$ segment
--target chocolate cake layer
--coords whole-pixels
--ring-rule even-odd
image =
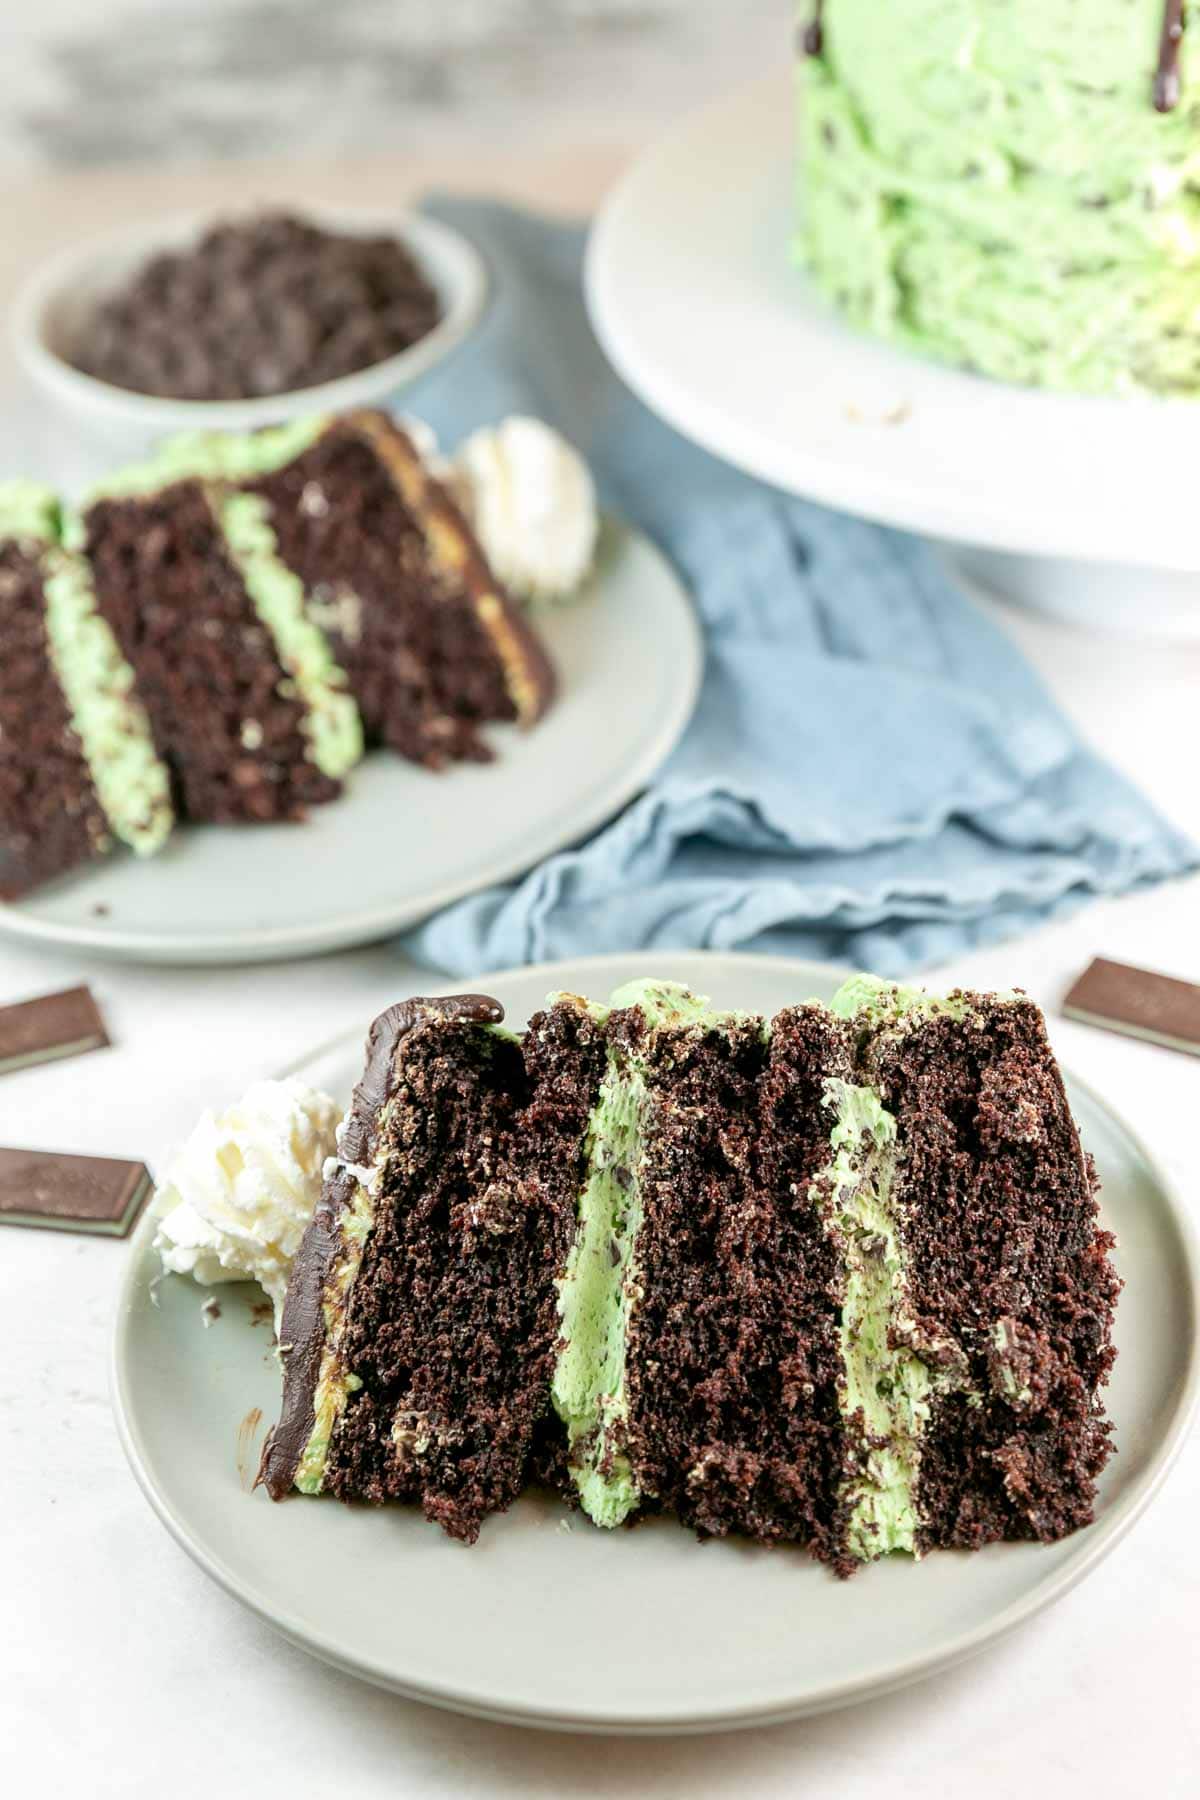
[[[353,1282],[360,1266],[363,1237],[373,1221],[372,1186],[376,1162],[386,1154],[382,1119],[398,1079],[398,1059],[407,1035],[427,1017],[499,1023],[504,1010],[487,996],[462,995],[432,999],[412,998],[393,1006],[375,1019],[367,1037],[364,1070],[338,1134],[339,1160],[326,1169],[322,1192],[296,1258],[285,1301],[280,1350],[285,1375],[281,1417],[266,1439],[258,1480],[278,1500],[292,1489],[316,1427],[317,1396],[324,1362],[335,1362],[335,1348],[329,1341],[334,1328],[326,1314],[326,1290],[337,1273],[343,1274],[336,1328],[342,1329]],[[328,1445],[328,1430],[312,1489],[320,1489]],[[350,1234],[357,1206],[363,1228]]]
[[[546,1402],[542,1352],[530,1357],[538,1284],[547,1249],[535,1193],[521,1187],[511,1163],[511,1125],[525,1092],[520,1047],[468,1025],[416,1027],[403,1044],[385,1139],[388,1154],[375,1195],[375,1217],[347,1322],[343,1357],[358,1381],[331,1441],[325,1486],[341,1499],[413,1499],[452,1535],[472,1542],[485,1515],[510,1503],[521,1490],[533,1427]]]
[[[432,769],[456,759],[486,760],[491,755],[477,728],[488,721],[536,722],[553,696],[553,672],[534,634],[497,585],[458,508],[428,472],[411,440],[381,414],[355,414],[334,422],[296,459],[249,484],[267,502],[280,556],[307,587],[311,613],[329,636],[353,687],[369,737]]]
[[[870,1073],[895,1121],[902,1152],[899,1195],[906,1274],[916,1327],[951,1380],[930,1398],[930,1417],[921,1437],[915,1499],[921,1548],[950,1544],[973,1549],[997,1539],[1057,1539],[1092,1520],[1097,1477],[1111,1452],[1110,1431],[1098,1395],[1113,1362],[1111,1327],[1119,1284],[1108,1259],[1114,1238],[1098,1228],[1094,1173],[1083,1154],[1041,1014],[1031,1002],[967,995],[959,1017],[937,1014],[901,1030],[880,1032],[867,1049]]]
[[[629,1459],[642,1492],[706,1535],[738,1531],[762,1540],[803,1539],[837,1562],[834,1528],[841,1455],[840,1368],[831,1300],[836,1258],[808,1191],[829,1150],[820,1104],[824,1080],[849,1070],[846,1030],[816,1009],[797,1009],[780,1021],[769,1042],[760,1020],[650,1032],[639,1008],[614,1013],[610,1028],[615,1040],[646,1056],[647,1116],[638,1175],[645,1220],[636,1248],[638,1299],[628,1330]]]
[[[851,1046],[844,1025],[815,1004],[780,1011],[771,1023],[769,1057],[759,1085],[757,1175],[770,1223],[757,1256],[767,1313],[780,1321],[769,1393],[763,1398],[765,1430],[775,1435],[773,1485],[779,1496],[773,1514],[774,1534],[803,1539],[817,1557],[844,1573],[849,1572],[845,1546],[846,1506],[841,1484],[845,1465],[845,1433],[840,1398],[844,1374],[838,1326],[845,1281],[842,1250],[825,1229],[821,1210],[830,1198],[822,1189],[829,1152],[829,1084],[850,1078]],[[766,1536],[756,1524],[742,1521],[735,1528]]]
[[[11,541],[0,542],[0,899],[10,900],[53,878],[106,853],[111,846],[111,833],[51,658],[45,618],[45,596],[38,549]]]
[[[201,822],[259,822],[302,818],[308,806],[336,797],[340,787],[311,761],[306,710],[228,552],[204,487],[197,481],[181,481],[154,494],[98,497],[84,513],[86,554],[92,570],[98,607],[133,669],[158,752],[169,765],[185,816]]]
[[[555,1263],[544,1289],[537,1335],[545,1350],[539,1371],[549,1398],[561,1333],[557,1287],[577,1229],[577,1200],[586,1179],[590,1122],[604,1075],[607,1057],[605,1028],[590,1009],[560,1000],[532,1017],[523,1042],[528,1097],[517,1124],[517,1160],[527,1179],[537,1183],[541,1202],[555,1222]],[[528,1473],[531,1477],[571,1497],[566,1431],[556,1409],[548,1405],[535,1430]]]
[[[523,1157],[513,1129],[529,1091],[519,1042],[490,1028],[502,1015],[495,1001],[465,996],[409,1003],[376,1022],[368,1062],[315,1223],[301,1251],[282,1326],[288,1372],[283,1419],[268,1448],[263,1475],[274,1498],[293,1485],[319,1486],[345,1500],[414,1500],[451,1535],[472,1541],[486,1515],[508,1505],[525,1483],[535,1438],[548,1413],[557,1322],[552,1278],[566,1252],[573,1217],[570,1189],[546,1180],[541,1159]],[[548,1138],[564,1129],[552,1079],[539,1100],[538,1114]],[[349,1284],[339,1297],[339,1264],[351,1270]]]

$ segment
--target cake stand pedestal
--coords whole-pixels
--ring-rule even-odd
[[[789,492],[951,544],[959,564],[994,591],[1084,627],[1143,639],[1200,640],[1200,533],[1195,524],[1194,471],[1200,456],[1200,402],[1065,395],[1017,388],[937,365],[854,332],[838,319],[792,263],[794,102],[789,79],[773,76],[687,120],[634,165],[610,195],[593,228],[587,267],[588,300],[595,328],[613,364],[636,392],[673,426],[723,459]]]
[[[1200,642],[1200,573],[1061,557],[1036,556],[944,543],[941,547],[947,563],[974,583],[1003,599],[1048,615],[1073,626],[1139,642]]]

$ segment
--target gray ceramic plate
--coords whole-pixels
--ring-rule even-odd
[[[590,593],[579,601],[538,615],[560,678],[560,697],[532,733],[501,726],[489,734],[498,756],[490,765],[460,765],[435,776],[385,752],[373,753],[350,777],[342,799],[314,811],[303,827],[187,828],[149,864],[124,855],[12,905],[0,905],[0,934],[143,962],[254,962],[325,951],[384,936],[479,888],[510,878],[593,829],[633,798],[672,749],[693,710],[702,668],[701,639],[690,603],[668,562],[645,538],[609,522]]]
[[[875,1695],[961,1660],[1061,1596],[1112,1548],[1150,1499],[1178,1449],[1197,1386],[1197,1246],[1164,1178],[1116,1114],[1083,1084],[1071,1082],[1071,1099],[1104,1181],[1103,1216],[1120,1237],[1119,1359],[1108,1397],[1121,1451],[1104,1476],[1097,1523],[1057,1546],[999,1545],[974,1556],[939,1553],[918,1566],[898,1557],[841,1584],[797,1552],[726,1542],[702,1544],[668,1520],[606,1535],[549,1500],[525,1499],[465,1550],[408,1510],[369,1511],[298,1499],[276,1507],[251,1487],[263,1430],[276,1411],[278,1384],[265,1326],[252,1324],[253,1289],[223,1290],[220,1319],[206,1331],[197,1286],[178,1276],[162,1281],[152,1304],[152,1222],[143,1223],[133,1247],[115,1332],[114,1396],[121,1436],[137,1477],[162,1520],[209,1575],[293,1640],[329,1662],[403,1694],[483,1716],[568,1729],[675,1732],[784,1720]],[[639,972],[683,980],[725,1005],[768,1011],[809,995],[828,996],[840,977],[830,969],[764,957],[670,955],[596,958],[486,978],[516,1025],[556,986],[599,995]],[[360,1033],[299,1064],[310,1079],[344,1096],[359,1072]]]

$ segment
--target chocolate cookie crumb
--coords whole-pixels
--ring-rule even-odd
[[[440,299],[410,250],[395,237],[331,232],[288,212],[265,212],[246,219],[221,221],[192,246],[155,256],[95,309],[71,358],[83,372],[127,390],[167,398],[204,401],[251,399],[307,388],[370,367],[410,347],[434,329],[440,319]]]

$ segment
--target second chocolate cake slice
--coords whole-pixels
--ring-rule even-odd
[[[547,1480],[603,1528],[666,1510],[704,1534],[798,1543],[842,1575],[889,1553],[1061,1537],[1090,1521],[1111,1442],[1100,1396],[1111,1366],[1116,1280],[1084,1155],[1039,1010],[1021,995],[927,994],[857,977],[827,1006],[800,1003],[766,1018],[721,1010],[671,982],[638,980],[602,1003],[558,993],[519,1036],[500,1029],[500,1007],[478,995],[405,1003],[376,1021],[360,1086],[289,1288],[284,1324],[285,1399],[262,1470],[270,1493],[329,1491],[345,1499],[416,1499],[453,1534],[468,1539],[533,1478]]]
[[[718,1011],[674,983],[638,982],[614,994],[609,1008],[588,1008],[606,1034],[606,1073],[591,1120],[577,1235],[560,1286],[562,1338],[553,1393],[568,1434],[568,1479],[592,1520],[610,1527],[643,1510],[669,1509],[706,1535],[736,1531],[762,1539],[801,1540],[835,1564],[844,1561],[837,1530],[842,1440],[839,1394],[841,1369],[833,1301],[838,1261],[810,1189],[829,1152],[820,1099],[829,1080],[849,1074],[851,1036],[820,1007],[795,1008],[770,1029],[761,1017]]]
[[[158,751],[169,765],[185,816],[197,822],[298,820],[312,804],[335,798],[342,777],[362,755],[362,732],[353,697],[321,631],[306,617],[304,590],[279,559],[265,511],[251,499],[191,471],[187,456],[168,457],[122,473],[91,497],[80,519],[70,521],[70,536],[89,564],[97,609],[132,668]]]
[[[369,737],[432,769],[457,759],[487,760],[491,754],[478,729],[489,721],[535,724],[554,697],[554,673],[538,638],[491,571],[473,533],[423,444],[424,428],[403,428],[381,413],[367,411],[309,422],[310,439],[287,458],[253,476],[250,489],[266,504],[281,556],[305,585],[310,613],[327,631],[355,692]]]
[[[453,1536],[473,1541],[483,1517],[510,1504],[525,1483],[535,1438],[550,1412],[550,1380],[557,1329],[554,1282],[573,1229],[573,1190],[543,1180],[544,1158],[529,1155],[536,1139],[514,1129],[530,1095],[521,1042],[501,1028],[502,1008],[485,996],[461,995],[444,999],[407,1001],[380,1016],[371,1029],[366,1064],[288,1289],[280,1342],[285,1374],[283,1410],[264,1453],[261,1478],[274,1499],[294,1488],[366,1501],[415,1500]],[[536,1148],[544,1152],[573,1127],[544,1096]]]
[[[827,1217],[842,1246],[849,1472],[845,1489],[848,1544],[854,1557],[1031,1538],[1050,1542],[1092,1521],[1098,1475],[1112,1451],[1100,1394],[1114,1359],[1110,1332],[1119,1284],[1109,1258],[1114,1238],[1098,1226],[1094,1171],[1082,1149],[1040,1010],[1024,996],[956,992],[941,998],[859,977],[846,984],[833,1003],[856,1035],[856,1085],[829,1096],[842,1153],[837,1178],[830,1183]]]
[[[152,714],[162,692],[160,733],[167,738],[172,710],[181,715],[174,737],[184,735],[206,689],[212,691],[217,741],[225,751],[201,781],[191,745],[176,751],[197,817],[229,816],[241,783],[247,803],[274,817],[320,797],[357,757],[363,736],[431,769],[462,759],[488,760],[492,754],[479,729],[492,721],[535,725],[554,697],[554,672],[536,633],[497,581],[415,422],[406,430],[382,413],[314,416],[253,434],[201,434],[170,441],[148,464],[122,472],[92,499],[84,535],[104,608],[135,659]],[[232,791],[220,773],[225,762],[239,764]]]

